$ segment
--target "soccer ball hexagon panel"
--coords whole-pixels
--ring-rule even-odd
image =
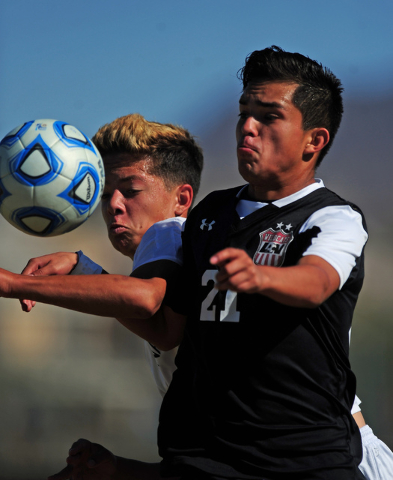
[[[88,219],[100,202],[105,180],[104,167],[100,154],[90,139],[75,127],[65,122],[48,119],[42,119],[24,123],[7,134],[0,143],[0,212],[7,221],[27,234],[46,237],[59,235],[71,231]]]

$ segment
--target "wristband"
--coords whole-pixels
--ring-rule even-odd
[[[101,266],[95,263],[81,251],[76,252],[78,256],[78,261],[76,265],[70,273],[72,275],[82,275],[97,274],[101,274],[103,270]]]

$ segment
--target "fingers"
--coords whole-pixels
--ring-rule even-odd
[[[25,268],[23,269],[22,274],[27,275],[31,275],[42,267],[48,263],[48,260],[45,260],[46,256],[42,257],[40,257],[34,258],[29,260]]]
[[[109,452],[100,445],[96,444],[91,445],[93,446],[92,451],[87,461],[86,460],[86,465],[90,468],[98,468],[103,464],[109,461],[111,461],[111,458],[109,458]]]
[[[21,274],[38,276],[39,275],[45,276],[46,275],[68,275],[78,262],[78,255],[73,252],[59,252],[32,259],[31,258]]]
[[[217,282],[215,288],[222,291],[226,290],[230,290],[234,292],[243,293],[257,293],[259,290],[256,282],[253,276],[249,275],[247,271],[245,271],[229,277],[221,282]]]
[[[66,460],[67,466],[58,473],[49,477],[48,480],[84,480],[100,478],[112,478],[116,470],[116,457],[108,450],[102,446],[91,442],[85,439],[80,439],[72,445],[69,451],[69,455]]]
[[[22,272],[23,275],[38,276],[42,276],[53,275],[53,268],[45,266],[41,269],[41,264],[31,260],[36,260],[38,259],[31,259],[28,264]],[[20,301],[22,311],[26,312],[30,312],[37,302],[30,300],[24,299]]]
[[[91,454],[92,447],[92,443],[85,439],[79,439],[78,441],[74,442],[69,451],[69,455],[66,460],[68,464],[73,465],[77,465],[88,460]]]
[[[90,452],[91,442],[84,439],[80,439],[73,444],[69,451],[69,455],[66,460],[67,466],[59,472],[49,477],[48,476],[48,480],[77,480],[77,478],[82,478],[79,474],[83,469],[77,467],[82,467],[87,464],[87,460],[89,456]]]
[[[216,283],[215,287],[219,290],[229,290],[237,292],[250,293],[255,293],[260,290],[261,276],[260,268],[255,265],[252,260],[245,251],[238,249],[228,248],[219,252],[211,257],[210,262],[218,267],[219,271],[216,275]]]
[[[40,276],[61,275],[65,275],[71,272],[78,260],[78,254],[71,252],[59,252],[30,259],[26,266],[22,272],[23,275]],[[37,302],[24,299],[19,301],[23,312],[30,312]]]
[[[223,250],[222,250],[214,255],[210,258],[210,263],[219,267],[223,266],[229,262],[240,256],[241,256],[246,253],[242,250],[237,249],[233,248],[227,248]]]
[[[30,312],[35,305],[36,303],[35,301],[27,300],[23,299],[25,300],[20,300],[20,304],[21,304],[22,311],[26,312]]]
[[[24,300],[20,300],[22,311],[26,312],[30,312],[32,309],[36,304],[36,302],[31,300],[23,299]],[[30,274],[25,273],[25,275],[29,275],[34,276],[34,273]],[[23,272],[22,273],[23,275]]]
[[[233,281],[239,281],[239,279],[244,277],[244,271],[251,267],[253,263],[249,256],[243,251],[238,249],[228,248],[221,251],[214,255],[210,260],[211,263],[219,268],[218,272],[216,275],[216,288],[223,289],[228,287],[227,283],[230,278]]]
[[[94,468],[99,466],[104,463],[114,463],[114,457],[112,453],[100,444],[93,443],[84,439],[80,439],[74,443],[69,451],[69,456],[66,460],[67,463],[75,467],[83,464],[90,468]]]

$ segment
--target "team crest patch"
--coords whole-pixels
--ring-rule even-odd
[[[253,258],[253,262],[257,265],[272,266],[280,267],[284,261],[286,252],[290,243],[293,239],[293,232],[286,232],[281,228],[282,224],[278,224],[277,227],[280,227],[276,230],[269,228],[269,229],[259,233],[260,241],[258,248]],[[290,227],[289,224],[286,228]]]

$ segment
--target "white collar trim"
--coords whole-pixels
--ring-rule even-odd
[[[237,210],[241,218],[258,209],[271,204],[281,208],[302,198],[316,190],[324,188],[324,184],[322,180],[316,178],[314,183],[309,185],[297,192],[281,199],[279,199],[269,203],[241,199],[237,206]],[[243,190],[249,186],[247,185],[238,192],[237,197],[239,197],[243,191]]]

